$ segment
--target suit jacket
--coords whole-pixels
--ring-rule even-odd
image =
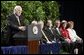
[[[41,41],[40,39],[41,44],[45,43],[46,45],[47,41],[43,34],[42,35]],[[44,28],[42,31],[44,32]]]
[[[20,31],[18,27],[20,26],[16,17],[13,13],[12,15],[8,16],[8,30],[9,34],[13,35],[18,32],[21,31],[21,29]],[[21,26],[25,25],[23,21],[23,17],[21,15],[19,18],[21,25]]]
[[[54,36],[56,39],[57,40],[63,41],[64,39],[64,37],[63,39],[61,33],[59,34],[57,29],[56,28],[55,26],[53,29]],[[60,31],[60,30],[59,29],[59,31]]]
[[[51,31],[52,29],[50,31],[49,27],[46,26],[44,30],[45,35],[47,36],[50,41],[54,40],[54,35]]]
[[[27,36],[25,36],[26,32],[24,30],[24,32],[19,29],[18,27],[21,26],[25,26],[24,22],[22,21],[24,21],[22,16],[19,17],[19,20],[21,25],[19,25],[19,23],[15,15],[13,14],[9,16],[8,17],[8,30],[9,34],[8,39],[9,37],[9,45],[17,45],[15,41],[19,40],[17,41],[19,41],[18,45],[22,44],[20,45],[25,44],[24,40],[26,39],[27,41]]]

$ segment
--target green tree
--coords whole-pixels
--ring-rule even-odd
[[[51,19],[54,23],[54,19],[55,21],[58,17],[59,18],[60,15],[59,10],[60,4],[57,3],[59,2],[53,1],[1,1],[1,31],[4,30],[2,31],[6,31],[5,27],[7,26],[7,16],[12,14],[13,12],[13,10],[16,5],[20,5],[22,8],[23,9],[22,14],[23,15],[25,20],[24,19],[25,24],[29,24],[28,23],[30,24],[33,20],[38,20],[36,21],[41,20],[46,21],[47,19]]]
[[[41,20],[46,21],[47,19],[51,19],[53,22],[57,19],[59,18],[60,14],[59,12],[60,4],[57,3],[59,2],[53,1],[1,1],[1,32],[4,31],[4,32],[8,30],[6,28],[8,23],[7,20],[8,15],[11,15],[13,12],[13,10],[16,5],[20,5],[22,8],[23,9],[22,14],[23,15],[25,20],[24,19],[25,24],[30,24],[33,20],[37,20],[37,21]],[[1,44],[4,44],[5,42],[4,38],[8,35],[3,34],[5,35],[1,35]]]
[[[16,2],[17,1],[1,1],[1,32],[2,30],[5,31],[5,29],[7,26],[7,16],[11,14],[13,10],[14,6],[15,8]]]

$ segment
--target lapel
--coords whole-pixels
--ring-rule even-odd
[[[15,19],[16,25],[17,23],[20,27],[21,22],[20,19],[20,17],[19,17],[20,25],[17,18],[15,15]]]
[[[54,34],[53,33],[52,27],[51,30],[48,28],[50,33]]]
[[[59,29],[59,33],[58,30],[55,28],[56,33],[60,35],[60,32],[59,34],[60,30]]]

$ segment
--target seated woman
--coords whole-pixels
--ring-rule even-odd
[[[69,36],[70,36],[72,42],[76,42],[76,41],[80,43],[81,41],[82,43],[82,38],[81,38],[77,35],[75,30],[73,29],[74,25],[74,22],[73,21],[69,21],[68,24],[67,31],[69,32]]]
[[[72,43],[77,44],[73,47],[77,48],[80,47],[78,48],[82,47],[83,43],[82,37],[81,39],[78,35],[77,35],[75,30],[73,29],[74,25],[74,22],[73,21],[69,21],[67,26],[67,30],[69,33],[69,35],[71,39]],[[80,45],[80,46],[79,47],[79,45]]]
[[[60,29],[61,37],[64,38],[64,41],[62,41],[62,46],[63,50],[70,53],[70,46],[71,40],[69,36],[69,34],[66,28],[67,24],[67,21],[63,20],[60,26]]]
[[[60,30],[62,36],[65,40],[67,43],[71,43],[71,38],[70,40],[69,34],[66,28],[67,24],[67,22],[65,21],[61,23]]]

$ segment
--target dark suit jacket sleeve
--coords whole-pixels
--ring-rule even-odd
[[[21,30],[18,28],[18,25],[16,25],[12,16],[8,16],[8,25],[13,28],[17,30]]]
[[[20,18],[21,26],[25,26],[26,25],[24,21],[25,20],[23,16],[21,14]]]
[[[60,40],[64,40],[64,39],[59,33],[58,35],[57,29],[56,31],[54,27],[53,29],[53,33],[56,38]]]

